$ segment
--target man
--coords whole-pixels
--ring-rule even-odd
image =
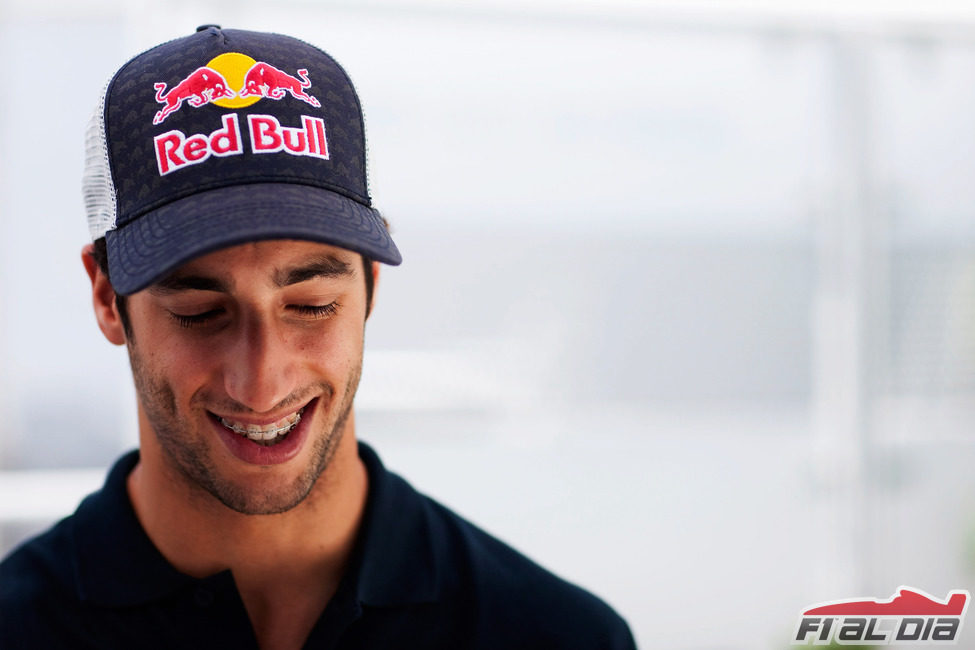
[[[84,193],[93,243],[82,250],[98,325],[108,341],[128,349],[138,400],[140,448],[117,461],[102,490],[88,497],[73,515],[16,551],[0,565],[0,644],[4,648],[633,648],[627,625],[599,599],[562,581],[414,489],[385,469],[372,449],[356,440],[353,401],[361,370],[364,331],[381,263],[396,265],[402,260],[367,192],[363,124],[357,96],[345,72],[321,50],[288,37],[203,26],[195,34],[151,49],[124,65],[109,84],[89,129]]]

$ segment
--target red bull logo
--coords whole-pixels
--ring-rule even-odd
[[[244,54],[232,52],[217,56],[168,90],[165,82],[155,82],[156,100],[164,106],[154,116],[153,125],[161,124],[168,116],[181,109],[185,102],[195,109],[210,103],[226,108],[241,108],[251,105],[264,98],[275,100],[280,100],[289,95],[317,108],[321,106],[319,100],[305,91],[311,86],[307,69],[297,69],[296,77],[266,62],[258,61]]]
[[[210,133],[187,134],[177,129],[156,135],[153,140],[158,171],[161,176],[204,162],[212,156],[223,157],[243,154],[246,147],[253,154],[280,153],[296,156],[307,156],[328,160],[329,156],[324,120],[320,117],[300,116],[300,125],[284,125],[273,115],[251,114],[247,115],[247,129],[242,137],[240,120],[235,112],[221,116],[221,126]],[[311,85],[307,69],[298,69],[295,77],[269,64],[240,53],[225,53],[214,58],[171,88],[161,82],[155,84],[156,100],[164,106],[154,115],[153,124],[161,124],[168,116],[182,108],[184,103],[196,109],[210,103],[224,108],[235,109],[247,107],[263,99],[280,100],[289,95],[317,108],[321,106],[319,100],[306,92]]]

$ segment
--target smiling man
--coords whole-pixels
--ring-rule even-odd
[[[411,487],[384,467],[373,450],[356,439],[353,403],[362,368],[364,335],[381,263],[398,265],[402,258],[367,193],[363,121],[358,99],[346,73],[321,50],[289,37],[204,26],[191,36],[160,45],[130,60],[110,81],[89,128],[84,190],[92,242],[82,250],[98,325],[109,342],[127,347],[138,400],[139,449],[120,458],[100,491],[88,497],[74,514],[17,550],[0,565],[0,645],[4,648],[633,648],[627,625],[601,600],[563,581]]]

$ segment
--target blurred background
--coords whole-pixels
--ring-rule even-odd
[[[390,221],[406,262],[382,275],[377,308],[368,326],[365,369],[358,401],[358,435],[376,446],[387,466],[548,567],[599,594],[628,619],[642,648],[787,648],[800,611],[819,601],[858,597],[888,598],[903,583],[939,596],[975,585],[975,99],[975,3],[701,2],[526,0],[280,1],[0,0],[0,431],[0,552],[72,511],[121,452],[136,445],[134,396],[124,351],[108,344],[96,329],[78,250],[88,239],[80,195],[84,127],[105,81],[128,57],[205,24],[286,32],[322,46],[345,66],[359,89],[367,117],[372,194]],[[967,627],[959,647],[975,648],[975,630]]]

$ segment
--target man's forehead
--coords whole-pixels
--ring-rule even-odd
[[[321,243],[297,240],[266,240],[240,244],[211,252],[189,261],[178,267],[148,288],[152,293],[167,293],[183,290],[227,291],[242,282],[264,281],[279,288],[318,278],[354,277],[357,273],[359,254],[342,248]]]

